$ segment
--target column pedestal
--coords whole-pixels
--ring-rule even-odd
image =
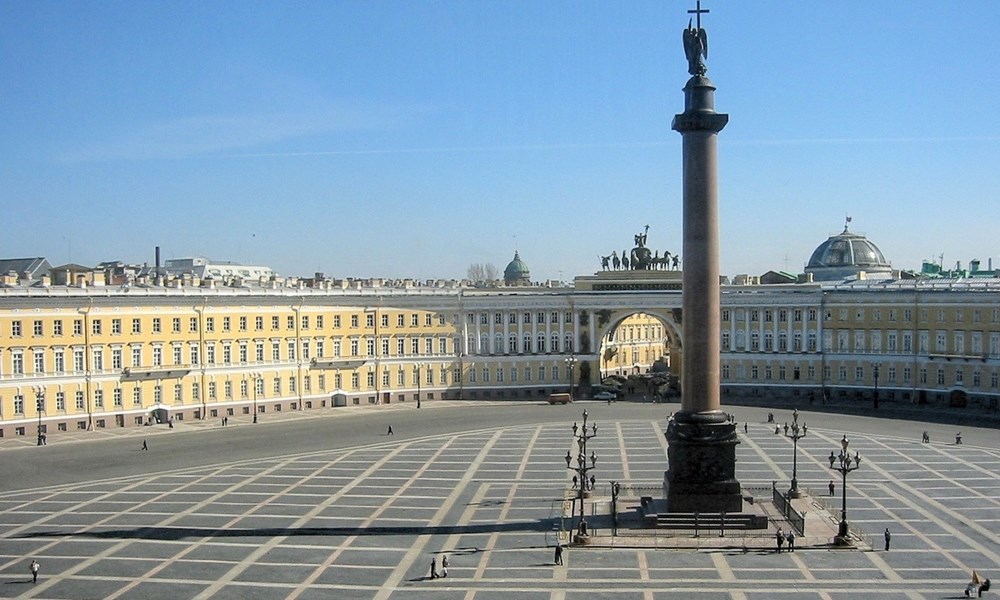
[[[668,445],[668,469],[664,474],[664,494],[668,512],[717,512],[742,513],[742,496],[741,487],[735,476],[736,457],[735,450],[739,442],[735,426],[723,412],[697,413],[676,413],[666,430]]]

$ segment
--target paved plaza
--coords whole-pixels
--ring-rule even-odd
[[[799,485],[818,498],[835,474],[837,497],[825,499],[839,510],[840,481],[825,459],[845,432],[865,461],[849,478],[848,505],[850,523],[867,534],[874,551],[837,550],[817,540],[793,553],[776,554],[768,548],[720,548],[685,535],[683,544],[618,536],[615,547],[568,548],[562,566],[553,566],[553,547],[566,520],[569,478],[563,457],[574,445],[570,426],[586,407],[600,430],[587,446],[598,455],[595,506],[610,479],[636,486],[659,486],[666,468],[663,429],[671,405],[490,406],[426,402],[417,422],[413,406],[374,407],[379,419],[394,418],[396,434],[390,437],[374,416],[359,414],[300,418],[343,433],[330,448],[287,453],[274,441],[274,454],[265,452],[278,425],[237,423],[226,435],[260,443],[262,453],[246,458],[210,449],[176,467],[169,455],[183,451],[162,441],[175,433],[132,431],[126,446],[108,441],[64,442],[65,462],[113,448],[106,462],[121,461],[123,472],[67,465],[66,484],[0,483],[0,597],[60,599],[437,599],[492,600],[507,599],[823,598],[960,598],[974,568],[986,577],[1000,575],[1000,434],[994,429],[965,429],[965,444],[954,444],[954,428],[808,413],[809,434],[799,442]],[[765,409],[735,408],[741,432],[737,472],[743,486],[789,485],[793,444],[764,422]],[[56,450],[19,447],[7,440],[0,449],[0,462],[29,472],[36,453]],[[199,431],[192,425],[180,433],[185,458],[195,455],[200,444],[220,439],[208,423]],[[447,578],[429,579],[431,560],[450,559]],[[42,565],[38,584],[32,584],[28,566],[33,557]],[[932,444],[919,443],[919,429],[932,429]],[[891,551],[882,549],[884,528],[892,532]],[[148,454],[137,449],[142,438],[152,440]],[[278,434],[287,441],[291,419]]]

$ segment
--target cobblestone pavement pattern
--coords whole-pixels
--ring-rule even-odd
[[[567,422],[520,425],[405,439],[383,437],[371,445],[215,465],[209,455],[202,467],[0,493],[0,597],[58,599],[368,599],[614,599],[719,598],[747,599],[960,598],[973,568],[995,578],[1000,561],[1000,473],[996,446],[947,444],[846,432],[865,461],[849,479],[849,517],[853,525],[874,534],[874,552],[805,548],[793,553],[735,549],[708,551],[642,547],[567,549],[562,567],[551,564],[569,476],[563,459],[572,442],[568,425],[581,407],[566,412]],[[616,420],[598,418],[599,434],[588,443],[598,456],[599,478],[658,485],[665,467],[664,421],[632,417],[622,408]],[[763,423],[752,423],[738,450],[738,474],[744,486],[788,482],[792,443]],[[831,473],[825,458],[843,432],[813,427],[799,443],[799,485],[824,495]],[[448,578],[429,579],[431,559],[448,553]],[[33,586],[27,565],[33,557],[43,566],[39,583]],[[887,526],[892,533],[892,551],[882,551],[881,533]],[[1000,440],[996,430],[980,430],[982,439]],[[840,481],[832,504],[839,510]]]

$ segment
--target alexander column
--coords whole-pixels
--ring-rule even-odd
[[[700,16],[708,11],[701,8],[698,0],[697,9],[688,11],[696,15],[697,27],[688,26],[682,34],[691,77],[685,87],[685,110],[674,117],[672,128],[683,136],[683,254],[684,258],[682,304],[683,352],[681,409],[669,423],[666,433],[669,465],[664,477],[664,490],[668,512],[742,512],[741,486],[735,477],[735,447],[738,442],[735,426],[720,409],[720,286],[717,165],[717,135],[728,123],[728,115],[714,112],[714,86],[705,75],[708,50],[707,32],[701,27]]]

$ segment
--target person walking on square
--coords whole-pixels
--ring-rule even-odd
[[[795,536],[794,531],[789,531],[786,537],[789,552],[795,552],[795,547],[794,545],[795,541]]]
[[[148,451],[148,447],[147,442],[146,440],[143,440],[142,446],[142,450],[144,451]]]
[[[389,436],[393,436],[394,434],[392,426],[391,427],[391,423],[388,427],[387,434],[385,435]]]
[[[563,565],[563,546],[558,542],[555,548],[554,560],[554,564],[559,565]]]
[[[441,566],[442,566],[441,573],[441,577],[448,577],[448,569],[449,563],[447,554],[442,555]]]
[[[437,578],[437,561],[436,557],[432,557],[432,560],[430,570],[430,578],[433,579]]]
[[[776,541],[776,552],[780,554],[785,539],[784,534],[781,528],[779,528],[776,533],[775,537]]]
[[[830,497],[835,495],[835,485],[832,479],[831,479],[828,485],[829,493]]]
[[[962,443],[962,436],[961,432],[958,432],[956,435],[956,445],[961,445]]]
[[[744,425],[744,431],[746,435],[748,432],[748,423],[745,422]]]
[[[890,549],[891,534],[888,528],[886,528],[884,532],[884,539],[885,543],[884,547],[885,551],[889,551]]]
[[[32,577],[32,582],[37,583],[38,574],[40,569],[40,565],[37,561],[33,559],[30,565],[30,570]]]

